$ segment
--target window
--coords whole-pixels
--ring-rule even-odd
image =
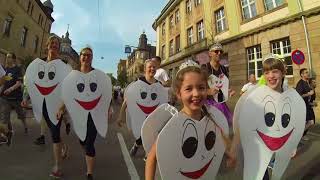
[[[219,33],[225,30],[226,28],[226,21],[224,12],[224,8],[222,8],[218,10],[215,13],[216,25],[217,33]]]
[[[244,19],[249,19],[256,16],[257,14],[255,2],[255,0],[241,0],[241,4],[242,8],[243,16]]]
[[[180,35],[179,35],[177,36],[176,36],[175,41],[176,45],[175,43],[176,47],[176,53],[181,51],[180,46]]]
[[[165,45],[163,45],[161,51],[161,58],[164,59],[165,59]]]
[[[187,0],[186,3],[186,10],[187,14],[190,14],[192,10],[192,4],[191,0]]]
[[[187,35],[188,39],[187,40],[187,44],[190,45],[193,43],[193,29],[191,26],[188,30],[187,28]]]
[[[255,45],[257,46],[250,47],[245,50],[247,50],[248,68],[248,77],[250,74],[254,74],[257,79],[260,78],[263,72],[262,60],[261,45]]]
[[[271,49],[273,54],[278,54],[284,57],[285,62],[287,66],[287,75],[293,75],[293,67],[291,57],[291,46],[289,38],[287,38],[280,40],[271,42]]]
[[[10,31],[13,18],[14,17],[9,16],[5,19],[3,27],[3,33],[4,35],[9,36],[10,35]]]
[[[164,37],[165,33],[165,23],[163,23],[162,26],[162,34]]]
[[[199,6],[201,4],[201,0],[194,0],[195,4],[195,7]]]
[[[27,12],[28,14],[31,7],[31,2],[29,1],[28,3]]]
[[[198,41],[202,40],[203,38],[204,40],[204,27],[203,20],[201,20],[201,21],[197,23],[198,37]]]
[[[30,15],[32,16],[34,5],[31,6]]]
[[[39,39],[38,36],[35,36],[34,42],[33,46],[35,54],[37,52],[38,48]]]
[[[175,11],[175,22],[176,24],[180,22],[180,13],[179,9]]]
[[[20,42],[20,45],[24,47],[25,47],[27,35],[28,30],[25,26],[24,28],[23,26],[22,31]]]
[[[277,7],[283,4],[284,3],[283,0],[264,0],[265,4],[265,7],[267,11]]]
[[[174,25],[174,18],[172,14],[169,19],[170,24],[169,25],[169,26],[171,29]]]
[[[172,56],[174,52],[174,48],[173,39],[169,42],[169,55]]]

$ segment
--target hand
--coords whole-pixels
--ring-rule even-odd
[[[236,92],[234,90],[230,89],[229,90],[229,97],[230,97],[234,96]]]
[[[219,89],[216,87],[212,87],[214,88],[211,88],[208,90],[208,94],[214,96],[219,92]]]
[[[311,96],[314,94],[314,90],[312,90],[308,92],[308,95]]]
[[[27,104],[28,105],[26,100],[23,100],[20,105],[22,106],[20,107],[27,108]]]
[[[12,91],[11,87],[10,89],[9,87],[8,89],[4,91],[4,95],[9,95]]]
[[[56,115],[57,120],[60,121],[62,118],[63,113],[64,115],[64,110],[63,109],[59,109]]]

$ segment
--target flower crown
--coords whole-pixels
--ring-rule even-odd
[[[263,61],[266,61],[268,59],[275,59],[281,61],[283,64],[285,61],[285,60],[283,55],[275,54],[268,54],[264,59]]]
[[[185,62],[181,64],[178,71],[177,70],[177,74],[182,70],[188,67],[195,67],[200,69],[200,65],[194,61],[192,60],[186,60]]]

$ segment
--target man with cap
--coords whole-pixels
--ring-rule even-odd
[[[213,75],[217,77],[218,77],[222,74],[229,78],[229,72],[227,68],[223,65],[220,64],[220,57],[223,53],[223,49],[221,44],[217,42],[216,42],[209,48],[209,52],[210,62],[206,64],[208,75],[208,76]],[[208,94],[209,95],[208,100],[208,104],[214,106],[220,110],[225,116],[229,123],[229,125],[231,125],[232,119],[232,114],[229,109],[225,102],[220,103],[213,100],[212,96],[214,96],[221,91],[222,90],[220,90],[216,88],[210,88]],[[233,96],[235,94],[234,90],[229,89],[229,96]]]

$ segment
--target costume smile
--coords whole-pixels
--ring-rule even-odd
[[[180,171],[180,172],[182,175],[192,179],[197,179],[201,177],[206,171],[210,165],[213,159],[213,157],[206,165],[199,170],[192,172],[184,172]]]
[[[275,151],[279,149],[285,144],[292,133],[293,132],[293,128],[289,133],[281,137],[272,137],[268,136],[257,130],[258,133],[260,137],[268,148],[273,151]]]
[[[41,94],[45,96],[50,94],[57,86],[58,84],[55,85],[50,87],[42,87],[38,85],[35,83],[35,85]]]
[[[99,97],[93,100],[88,102],[82,101],[75,99],[76,102],[86,110],[91,110],[96,107],[96,106],[99,102],[102,96],[101,94]]]
[[[136,103],[139,107],[145,114],[149,114],[155,110],[158,106],[160,104],[158,104],[154,106],[148,107],[141,105],[137,103]]]

